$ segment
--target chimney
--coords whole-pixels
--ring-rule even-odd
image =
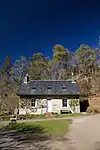
[[[24,83],[27,84],[29,80],[29,75],[27,73],[24,79]]]

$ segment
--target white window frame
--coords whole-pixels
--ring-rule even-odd
[[[68,99],[62,99],[62,107],[67,108],[68,107]],[[64,104],[64,100],[66,100],[67,102],[66,103],[67,105],[65,107]]]
[[[50,85],[48,85],[47,90],[49,92],[51,92],[52,88],[52,86]]]
[[[67,90],[67,86],[65,85],[63,85],[62,88],[63,91],[66,91]]]
[[[36,107],[36,99],[32,98],[31,101],[31,107]],[[33,106],[33,104],[34,104],[34,105]]]
[[[36,91],[36,86],[33,86],[32,89],[32,91]]]

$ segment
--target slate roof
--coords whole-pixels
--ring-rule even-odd
[[[76,83],[71,81],[65,80],[32,80],[27,83],[28,84],[22,83],[22,85],[21,86],[18,94],[19,96],[24,95],[60,95],[58,94],[63,95],[75,95],[80,94],[80,89]]]

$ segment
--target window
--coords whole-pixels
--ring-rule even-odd
[[[31,106],[35,107],[36,101],[35,99],[31,99]]]
[[[63,107],[67,107],[67,99],[63,99],[62,101],[62,105]]]
[[[32,89],[34,92],[36,90],[36,86],[33,86]]]
[[[50,91],[51,91],[51,85],[48,85],[47,90]]]
[[[66,85],[62,86],[62,89],[65,90],[66,90]]]

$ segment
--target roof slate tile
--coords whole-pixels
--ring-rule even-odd
[[[53,95],[51,94],[55,95],[59,94],[63,95],[64,93],[65,95],[72,94],[70,95],[75,94],[80,94],[80,89],[77,84],[77,83],[74,82],[74,84],[72,81],[64,80],[30,80],[27,84],[23,83],[22,84],[19,91],[18,95],[20,96],[21,95],[51,95],[49,94]],[[51,91],[48,91],[48,86],[51,86]],[[65,88],[63,91],[63,86],[66,86],[67,87],[65,91]],[[33,88],[36,87],[36,89],[35,90],[31,88]]]

